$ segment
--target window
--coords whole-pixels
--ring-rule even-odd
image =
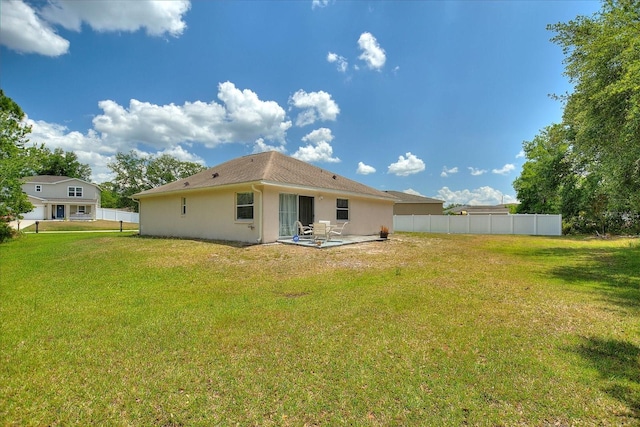
[[[81,187],[68,187],[68,197],[82,197],[83,195],[83,188]]]
[[[77,209],[77,213],[80,214],[85,214],[86,212],[86,206],[78,206]]]
[[[187,205],[186,198],[183,197],[181,200],[181,213],[182,215],[186,215],[186,211]]]
[[[35,191],[37,192],[41,192],[42,190],[42,186],[40,185],[35,185]]]
[[[339,220],[349,220],[349,212],[348,199],[337,199],[337,204],[336,219]]]
[[[247,192],[245,193],[236,193],[236,220],[253,220],[254,216],[254,196],[253,192]]]

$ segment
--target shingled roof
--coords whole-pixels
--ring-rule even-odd
[[[237,158],[218,165],[189,177],[158,187],[138,193],[132,196],[136,198],[190,190],[220,187],[229,185],[255,183],[290,186],[313,189],[330,190],[347,193],[364,195],[377,198],[396,200],[393,196],[336,174],[329,171],[274,151],[270,151]]]
[[[38,175],[34,176],[22,177],[23,182],[28,183],[56,184],[57,183],[74,179],[78,179],[82,181],[88,182],[78,178],[72,178],[65,176],[43,175]]]
[[[389,190],[384,192],[389,194],[399,199],[396,203],[424,203],[443,204],[445,201],[432,198],[411,194],[397,191],[393,191]]]

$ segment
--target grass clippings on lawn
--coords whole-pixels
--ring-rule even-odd
[[[390,241],[351,245],[323,251],[288,245],[237,246],[207,242],[84,233],[28,235],[0,246],[0,424],[81,425],[93,424],[166,425],[631,425],[640,423],[640,246],[636,240],[591,240],[514,236],[483,236],[395,234]]]

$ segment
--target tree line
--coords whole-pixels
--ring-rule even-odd
[[[548,125],[531,141],[524,141],[523,148],[526,159],[519,177],[513,183],[519,200],[518,213],[562,213],[565,233],[623,232],[640,233],[640,2],[633,0],[607,0],[602,3],[601,10],[591,17],[581,16],[568,22],[549,25],[548,29],[556,33],[551,40],[562,48],[565,58],[565,74],[574,87],[572,93],[556,96],[564,105],[562,122]]]

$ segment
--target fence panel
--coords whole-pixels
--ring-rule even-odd
[[[96,219],[108,220],[113,221],[121,221],[131,223],[139,223],[139,213],[132,212],[106,208],[97,208],[96,211]]]
[[[559,236],[562,232],[562,219],[560,215],[515,214],[515,215],[394,215],[394,231],[445,233],[480,234],[511,234]]]

